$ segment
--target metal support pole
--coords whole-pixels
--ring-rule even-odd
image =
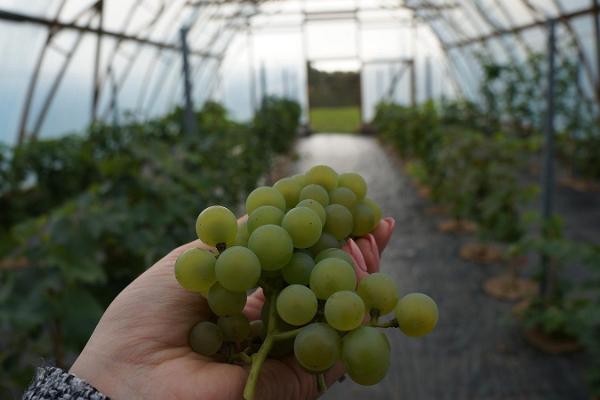
[[[360,0],[355,0],[355,11],[354,15],[355,23],[356,34],[355,39],[356,53],[358,61],[359,67],[358,76],[359,74],[359,88],[360,92],[359,96],[360,100],[359,108],[360,124],[361,130],[364,123],[364,118],[365,106],[363,96],[363,90],[364,78],[363,74],[364,64],[363,60],[362,37],[362,23],[359,14],[361,8],[361,4]]]
[[[306,101],[305,105],[306,104],[304,112],[304,117],[303,119],[307,128],[310,129],[310,91],[309,72],[311,65],[309,57],[309,47],[307,29],[307,19],[303,17],[302,24],[302,45],[304,64],[305,75],[306,77],[304,84],[304,93]],[[307,0],[303,0],[302,5],[302,12],[306,14],[307,8]]]
[[[254,66],[254,47],[252,31],[250,23],[248,19],[247,24],[247,49],[248,63],[249,85],[250,105],[251,105],[253,116],[257,110],[257,105],[256,100],[257,96],[256,89],[255,73]]]
[[[109,70],[109,74],[111,82],[111,99],[110,106],[112,113],[112,118],[113,130],[117,129],[119,125],[119,121],[118,98],[118,86],[115,78],[111,70]]]
[[[383,71],[382,71],[378,69],[376,71],[376,95],[379,102],[383,97],[383,91],[384,91],[383,87],[384,83],[383,82]]]
[[[427,100],[432,100],[433,98],[432,77],[432,72],[431,57],[427,56],[425,60],[425,75],[426,73],[425,80],[425,88],[426,92]]]
[[[290,77],[290,98],[296,100],[299,104],[301,100],[298,91],[298,84],[297,80],[298,78],[295,72],[291,70]]]
[[[261,101],[261,105],[263,104],[268,95],[267,81],[266,72],[266,68],[264,62],[261,62],[260,73],[260,79]]]
[[[411,27],[412,26],[411,44],[412,46],[412,61],[410,65],[410,96],[411,104],[414,108],[417,104],[417,84],[416,69],[416,65],[418,58],[418,26],[416,18],[413,14]]]
[[[192,85],[190,73],[189,56],[189,50],[187,42],[187,35],[189,31],[189,27],[185,26],[180,29],[180,37],[183,61],[184,88],[185,100],[184,119],[183,124],[185,134],[192,135],[197,133],[197,126],[194,111],[192,95]]]
[[[571,129],[571,139],[574,147],[571,156],[571,173],[573,177],[579,177],[579,170],[577,161],[577,157],[579,153],[579,135],[581,134],[582,126],[580,122],[583,116],[582,111],[583,102],[578,100],[575,104],[574,114],[577,121],[577,125]],[[585,68],[583,63],[579,63],[577,66],[576,81],[577,91],[579,95],[581,93],[581,89],[584,84],[583,78],[584,74],[584,68]]]
[[[282,76],[282,90],[281,88],[282,94],[282,98],[287,98],[289,97],[288,90],[288,85],[287,72],[285,68],[283,68],[281,72],[282,73],[281,78]]]
[[[553,209],[554,173],[554,98],[556,46],[555,40],[556,30],[556,20],[552,19],[548,21],[548,68],[546,100],[546,120],[544,132],[545,138],[542,180],[542,214],[544,225],[542,235],[547,236],[547,226],[553,214]],[[542,277],[540,290],[542,297],[546,297],[551,291],[551,285],[550,260],[548,256],[544,254],[542,256]]]
[[[414,108],[417,104],[416,93],[416,68],[415,61],[414,59],[410,61],[410,98],[411,104]]]
[[[93,75],[93,90],[91,110],[91,122],[93,123],[96,121],[97,117],[98,104],[100,96],[101,81],[102,79],[100,75],[101,50],[102,42],[103,19],[104,13],[104,1],[100,0],[96,5],[96,10],[98,17],[98,30],[96,38],[96,44]]]
[[[600,101],[600,20],[600,0],[594,0],[594,10],[593,14],[594,20],[594,36],[596,55],[596,72],[597,70],[596,79],[596,90],[597,94],[596,98]]]

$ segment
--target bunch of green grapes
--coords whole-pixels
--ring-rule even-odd
[[[437,304],[425,294],[411,293],[399,298],[397,286],[391,276],[380,272],[371,274],[358,281],[352,256],[341,249],[347,239],[365,236],[374,230],[380,222],[382,214],[380,207],[367,196],[367,183],[358,173],[338,173],[328,166],[317,165],[304,174],[283,178],[270,187],[260,187],[251,192],[245,202],[248,219],[239,223],[231,211],[221,206],[211,206],[201,212],[196,221],[196,231],[200,239],[213,249],[192,248],[180,255],[175,264],[175,276],[183,288],[204,295],[214,316],[212,320],[198,322],[189,334],[190,347],[198,353],[225,362],[247,362],[253,364],[244,395],[246,399],[252,399],[258,374],[265,356],[276,357],[293,354],[301,366],[311,373],[322,374],[340,361],[352,379],[361,385],[373,385],[385,378],[390,362],[390,345],[381,328],[397,328],[408,336],[419,337],[433,331],[438,319]],[[266,298],[261,320],[251,321],[243,314],[247,295],[261,287]],[[387,323],[380,319],[387,314],[395,314]]]

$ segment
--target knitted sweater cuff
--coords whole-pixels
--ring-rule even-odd
[[[23,400],[99,400],[110,400],[109,397],[105,396],[92,386],[83,380],[58,368],[52,367],[37,368],[36,376],[34,380],[23,396]]]

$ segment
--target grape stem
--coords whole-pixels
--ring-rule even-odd
[[[259,375],[263,364],[268,354],[271,349],[274,342],[272,335],[267,335],[265,339],[258,352],[251,356],[251,367],[250,371],[244,390],[244,400],[253,400],[254,398]]]
[[[219,253],[219,255],[225,251],[227,247],[226,243],[222,242],[224,243],[217,243],[215,246]]]
[[[300,332],[301,328],[281,332],[276,329],[277,325],[276,316],[276,299],[278,294],[277,290],[272,292],[268,286],[262,288],[265,290],[265,295],[268,299],[269,307],[267,328],[268,326],[267,334],[259,350],[250,357],[243,353],[239,353],[241,357],[246,356],[251,364],[251,368],[249,374],[243,393],[245,400],[253,400],[255,395],[256,387],[261,369],[275,341],[283,340],[293,338]]]
[[[395,328],[399,327],[399,325],[397,319],[393,319],[387,322],[380,323],[374,320],[372,320],[369,324],[369,326],[381,328]]]
[[[248,364],[252,363],[252,359],[250,356],[243,352],[242,352],[231,355],[233,358]]]
[[[327,385],[326,383],[324,374],[320,373],[322,374],[318,374],[317,377],[318,387],[319,393],[324,393],[327,389]]]
[[[243,395],[245,400],[253,400],[255,395],[256,387],[262,366],[272,347],[274,342],[274,333],[276,325],[275,314],[275,309],[277,292],[273,292],[265,295],[269,300],[268,321],[267,325],[268,329],[265,339],[257,353],[253,354],[251,357],[251,367],[247,381],[244,390]],[[263,288],[267,293],[266,288]]]
[[[292,338],[298,335],[298,333],[303,329],[301,328],[291,330],[282,332],[274,332],[273,337],[275,341],[283,340]]]

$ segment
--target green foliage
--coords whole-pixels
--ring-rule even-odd
[[[600,312],[600,246],[588,243],[571,241],[563,238],[560,218],[553,218],[540,229],[546,234],[542,237],[526,237],[515,245],[512,254],[525,254],[533,252],[549,259],[550,267],[547,280],[548,289],[546,295],[535,297],[523,316],[526,326],[537,328],[549,336],[560,339],[567,338],[574,338],[586,348],[589,360],[587,373],[591,392],[595,395],[600,395]],[[585,275],[575,280],[567,280],[562,271],[578,265],[586,267]]]
[[[339,71],[329,72],[316,69],[309,64],[308,67],[308,83],[309,103],[311,108],[315,107],[319,108],[324,107],[356,107],[361,105],[361,80],[359,71]]]
[[[255,115],[251,129],[259,140],[259,145],[266,149],[270,149],[277,153],[283,153],[290,150],[298,127],[301,111],[299,104],[291,100],[272,97],[268,97],[263,100],[261,107]]]
[[[575,338],[579,330],[580,326],[579,313],[585,301],[569,299],[555,300],[551,302],[546,302],[539,298],[534,298],[523,314],[524,325],[529,328],[537,328],[546,335],[554,339],[560,340]]]
[[[173,248],[195,238],[194,228],[189,223],[189,216],[212,204],[219,203],[235,208],[266,171],[265,158],[271,156],[269,148],[261,145],[276,131],[269,126],[269,118],[286,132],[277,137],[277,150],[287,150],[294,138],[297,120],[291,115],[298,107],[272,98],[267,113],[260,117],[262,125],[243,126],[230,121],[221,105],[209,103],[198,113],[199,133],[193,136],[181,134],[179,110],[162,118],[142,123],[130,122],[116,129],[102,125],[93,126],[86,135],[65,137],[27,144],[11,153],[7,149],[0,158],[1,198],[3,209],[3,237],[6,244],[0,250],[0,261],[5,260],[4,267],[0,266],[0,374],[0,398],[15,396],[30,380],[40,357],[53,360],[59,365],[68,365],[85,343],[102,312],[119,291],[147,267]],[[18,202],[31,200],[32,193],[39,207],[26,207]],[[4,218],[4,208],[17,211]],[[15,262],[12,267],[9,260],[25,260],[25,266]]]
[[[434,161],[431,156],[435,153],[441,140],[440,121],[435,107],[432,102],[428,102],[423,105],[418,107],[405,107],[400,105],[389,103],[379,103],[376,108],[376,113],[373,123],[378,132],[386,139],[393,143],[398,149],[402,157],[423,159],[425,161]]]
[[[536,139],[516,139],[501,133],[488,135],[461,127],[462,121],[455,111],[442,112],[440,116],[431,102],[416,108],[390,104],[380,104],[373,123],[383,138],[395,145],[402,156],[418,161],[410,167],[419,180],[431,186],[434,200],[450,206],[455,217],[472,219],[478,222],[483,229],[483,235],[490,238],[511,241],[518,240],[524,229],[520,211],[520,206],[535,193],[535,188],[524,188],[519,184],[518,175],[519,167],[523,165],[531,149],[537,147]],[[441,118],[449,118],[458,125],[453,126]]]
[[[514,134],[524,136],[541,132],[544,128],[546,115],[547,57],[545,53],[534,53],[527,58],[524,63],[513,63],[499,64],[488,58],[480,56],[480,61],[484,72],[480,90],[484,101],[479,114],[487,119],[488,132],[502,128]],[[575,47],[568,43],[558,43],[559,50],[556,63],[555,88],[555,120],[559,145],[558,150],[564,161],[570,164],[576,174],[588,178],[600,178],[600,136],[598,132],[598,109],[594,107],[593,101],[582,94],[579,75],[581,70],[578,60]]]
[[[480,105],[465,99],[456,99],[450,100],[443,97],[440,102],[439,112],[443,127],[444,126],[463,127],[469,129],[485,132],[498,130],[493,121],[490,121],[490,116],[482,111]]]

